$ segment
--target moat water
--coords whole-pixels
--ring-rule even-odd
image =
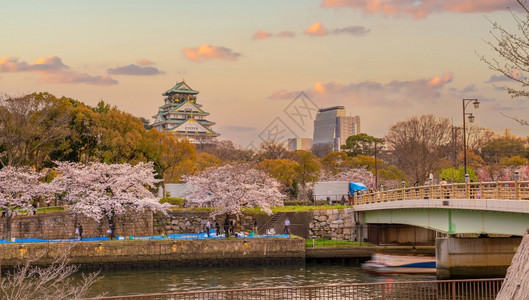
[[[435,275],[402,275],[380,276],[366,273],[357,265],[323,264],[308,263],[304,265],[237,267],[187,268],[120,271],[110,271],[101,273],[102,278],[92,288],[88,296],[92,297],[101,294],[109,296],[175,292],[226,289],[236,289],[270,287],[360,283],[383,282],[389,279],[399,281],[436,280]]]

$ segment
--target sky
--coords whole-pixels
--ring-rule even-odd
[[[216,122],[212,129],[221,134],[220,139],[230,140],[243,147],[254,147],[268,138],[282,140],[293,137],[312,137],[314,115],[318,108],[343,105],[351,116],[360,116],[362,132],[382,138],[391,126],[410,117],[430,114],[451,119],[455,127],[462,125],[462,99],[478,99],[482,104],[477,110],[470,106],[466,110],[475,116],[475,123],[500,133],[507,129],[524,138],[529,130],[501,114],[527,119],[528,99],[514,99],[496,86],[502,79],[481,60],[478,54],[493,58],[495,54],[485,42],[491,40],[491,20],[513,29],[515,25],[509,8],[519,9],[515,0],[355,0],[179,1],[173,0],[139,1],[132,0],[114,1],[23,1],[0,1],[0,94],[12,96],[44,91],[76,99],[92,106],[102,100],[133,115],[151,120],[165,100],[161,94],[183,79],[192,88],[199,91],[198,101],[210,115],[209,120]]]

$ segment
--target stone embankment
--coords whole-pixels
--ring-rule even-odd
[[[76,215],[66,212],[56,212],[54,213],[41,213],[34,215],[20,215],[16,216],[11,219],[11,237],[21,239],[27,238],[46,239],[64,239],[76,237],[75,231],[77,224],[83,225],[83,237],[91,237],[104,236],[109,227],[107,222],[99,222],[81,215]],[[152,213],[146,213],[142,214],[129,214],[121,215],[116,217],[116,235],[125,235],[144,236],[153,234],[153,217]],[[0,239],[5,237],[7,225],[6,218],[0,218]]]
[[[529,235],[525,235],[522,240],[512,260],[511,265],[508,269],[504,282],[496,299],[499,300],[522,300],[529,299],[529,259],[528,261],[529,253]]]
[[[250,213],[237,217],[235,231],[248,233],[253,230],[253,220],[257,220],[259,228],[273,229],[277,233],[284,233],[284,221],[288,217],[291,223],[291,233],[304,238],[326,238],[334,240],[343,240],[366,241],[368,234],[367,226],[362,224],[357,218],[353,208],[330,209],[301,212],[284,212],[271,216],[261,213]],[[206,223],[209,219],[213,228],[215,220],[220,224],[222,234],[225,216],[218,216],[214,221],[207,211],[169,211],[167,215],[160,213],[129,214],[116,217],[115,232],[117,236],[145,236],[167,234],[184,234],[204,232]],[[82,224],[84,231],[83,237],[105,236],[108,226],[107,221],[97,222],[81,215],[74,215],[67,212],[57,212],[55,213],[40,213],[36,215],[16,216],[11,221],[11,237],[19,239],[26,238],[51,239],[59,239],[74,238],[76,225]],[[433,245],[432,231],[405,225],[393,225],[379,229],[369,234],[377,238],[376,244],[427,245]],[[5,218],[0,218],[0,238],[5,238],[7,225]]]
[[[267,239],[249,239],[245,241],[241,239],[180,240],[146,240],[89,242],[7,244],[0,244],[0,258],[3,270],[10,269],[26,259],[40,258],[34,263],[44,265],[51,264],[60,253],[67,252],[70,263],[79,265],[83,269],[92,269],[97,270],[168,267],[221,266],[287,264],[305,264],[305,249],[304,240],[299,238],[269,238]]]

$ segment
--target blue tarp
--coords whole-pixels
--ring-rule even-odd
[[[351,195],[356,191],[367,190],[367,188],[364,184],[360,183],[350,182],[349,185],[349,191]]]
[[[210,232],[210,237],[208,238],[206,232],[194,234],[171,234],[164,236],[127,236],[129,237],[118,236],[117,239],[120,240],[130,239],[133,240],[152,240],[175,239],[206,239],[225,238],[224,234],[218,235],[217,237],[215,233],[216,231],[212,229]],[[10,240],[0,240],[0,244],[15,243],[36,243],[65,242],[73,242],[80,241],[77,239],[42,239],[28,238],[26,239],[14,239],[14,242]],[[263,238],[272,237],[287,238],[290,236],[286,234],[276,235],[257,235],[255,234],[245,235],[237,233],[235,237],[242,238]],[[83,238],[82,242],[83,241],[106,241],[111,240],[107,237],[104,236],[100,237]]]

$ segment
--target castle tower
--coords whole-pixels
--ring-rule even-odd
[[[176,85],[162,94],[165,98],[165,104],[160,106],[157,114],[153,116],[154,120],[153,127],[161,131],[165,130],[170,132],[177,133],[188,139],[193,143],[205,143],[220,135],[212,130],[211,126],[216,123],[206,120],[206,117],[210,114],[203,110],[201,105],[196,102],[198,92],[190,88],[185,81],[175,83]]]

